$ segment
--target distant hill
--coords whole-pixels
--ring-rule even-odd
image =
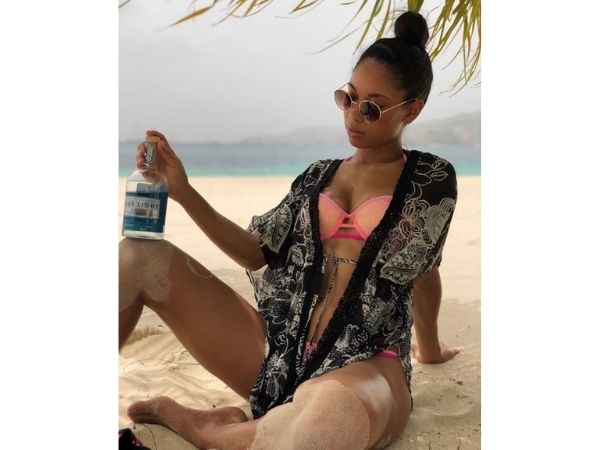
[[[481,135],[481,115],[480,111],[463,113],[447,118],[430,120],[422,123],[417,122],[408,126],[402,139],[410,145],[444,146],[449,145],[458,145],[479,146]],[[300,128],[284,134],[273,136],[257,136],[241,140],[240,144],[265,145],[295,145],[299,146],[308,145],[343,145],[347,143],[347,136],[343,127],[312,126]]]
[[[314,145],[329,145],[333,146],[342,145],[347,142],[347,136],[343,127],[311,126],[296,129],[286,133],[274,136],[270,136],[266,135],[256,136],[244,139],[239,143],[253,145],[281,145],[286,146],[293,145],[297,146]]]
[[[481,115],[480,111],[462,113],[451,117],[420,122],[417,120],[414,124],[409,125],[403,135],[403,140],[408,146],[439,147],[453,146],[480,147],[481,131]],[[347,146],[348,140],[344,127],[340,125],[335,127],[325,126],[314,126],[299,128],[289,132],[277,135],[260,135],[251,137],[235,142],[218,142],[214,141],[186,142],[190,144],[208,145],[217,147],[224,146],[248,145],[269,146],[311,146],[315,145],[332,146]]]
[[[431,120],[421,123],[417,122],[413,125],[408,126],[403,136],[403,140],[411,144],[422,145],[459,145],[480,146],[481,138],[481,111],[462,113],[448,118]]]

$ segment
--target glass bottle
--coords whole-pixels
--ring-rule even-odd
[[[168,197],[168,190],[164,178],[156,170],[156,160],[157,146],[160,138],[153,136],[148,136],[146,140],[146,150],[143,169],[134,171],[127,179],[126,184],[125,204],[123,218],[122,235],[130,237],[159,240],[164,239],[164,231]]]

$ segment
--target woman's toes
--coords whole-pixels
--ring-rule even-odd
[[[127,416],[135,423],[145,422],[150,423],[160,423],[159,411],[162,404],[166,401],[172,400],[167,397],[161,396],[147,400],[134,402],[127,409]]]
[[[213,448],[212,444],[222,431],[222,427],[236,423],[246,422],[248,419],[244,411],[237,407],[229,406],[217,408],[213,410],[197,410],[181,405],[171,398],[164,396],[160,396],[147,400],[134,402],[127,409],[127,416],[135,423],[153,423],[162,425],[181,435],[185,439],[200,448]]]

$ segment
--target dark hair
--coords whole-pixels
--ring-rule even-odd
[[[406,99],[419,98],[426,102],[430,91],[433,78],[433,74],[430,59],[425,47],[429,37],[427,22],[421,14],[407,10],[397,18],[394,25],[395,38],[382,38],[374,42],[361,56],[353,69],[366,59],[371,58],[383,64],[390,72],[399,89],[406,90]]]

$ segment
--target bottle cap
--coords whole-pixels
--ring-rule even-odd
[[[147,142],[158,143],[160,141],[160,137],[156,136],[147,136],[146,139]]]

